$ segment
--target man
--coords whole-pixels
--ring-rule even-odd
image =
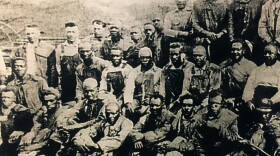
[[[31,75],[35,75],[41,77],[43,77],[47,82],[50,87],[57,87],[58,83],[58,77],[56,69],[56,60],[55,55],[54,46],[42,41],[40,41],[40,31],[37,25],[27,25],[26,30],[27,43],[26,43],[21,47],[18,50],[15,54],[18,58],[18,56],[22,56],[26,57],[27,63],[27,73]]]
[[[60,94],[58,90],[51,87],[47,90],[45,90],[42,101],[43,105],[43,106],[36,114],[33,118],[34,125],[33,126],[31,130],[22,137],[21,141],[19,146],[20,154],[29,154],[31,155],[36,153],[37,154],[50,154],[52,150],[53,149],[48,149],[48,142],[51,135],[56,129],[56,120],[59,115],[60,115],[57,110],[58,110],[60,102]]]
[[[242,38],[243,39],[248,43],[253,45],[252,48],[245,51],[245,57],[253,61],[258,65],[260,65],[264,62],[262,58],[263,54],[262,52],[265,45],[264,44],[258,34],[258,25],[261,14],[262,5],[264,4],[265,0],[234,0],[231,6],[231,10],[229,20],[229,31],[228,33],[231,41],[238,38]]]
[[[195,30],[199,36],[196,40],[197,42],[204,45],[208,49],[209,59],[214,63],[219,64],[223,61],[228,58],[228,54],[226,50],[228,48],[227,44],[229,40],[227,37],[228,32],[227,30],[229,21],[229,15],[231,0],[214,0],[210,1],[204,0],[198,0],[194,3],[193,14],[193,26]]]
[[[177,6],[176,10],[171,11],[169,12],[165,15],[164,24],[164,34],[169,38],[171,42],[188,42],[193,40],[192,20],[192,5],[190,5],[189,0],[188,3],[189,6],[187,6],[187,0],[175,0]]]
[[[150,113],[140,118],[140,119],[134,127],[132,131],[130,132],[129,136],[132,141],[134,145],[133,150],[135,152],[140,152],[140,155],[146,155],[153,156],[157,154],[158,153],[156,149],[157,145],[166,140],[171,127],[171,124],[174,118],[174,115],[170,112],[164,108],[163,98],[161,95],[155,94],[150,97]]]
[[[154,62],[158,63],[156,65],[161,68],[169,62],[169,58],[168,60],[169,54],[169,43],[166,38],[164,34],[164,29],[162,20],[160,16],[160,15],[156,14],[152,20],[152,24],[153,23],[155,29],[155,33],[154,38],[157,49],[157,53],[156,51],[157,56],[157,60]]]
[[[194,63],[188,62],[182,58],[183,49],[183,45],[179,42],[172,42],[170,46],[170,62],[165,66],[164,66],[162,74],[160,80],[160,86],[159,93],[165,97],[165,102],[166,106],[170,109],[174,110],[171,105],[174,103],[179,100],[179,98],[180,94],[181,96],[184,77],[184,71],[188,68],[192,67]]]
[[[209,104],[206,112],[202,113],[199,119],[198,124],[197,131],[200,137],[199,139],[201,143],[203,149],[207,155],[224,156],[232,152],[235,150],[237,141],[239,140],[238,134],[237,121],[237,115],[229,110],[223,108],[223,100],[221,92],[217,91],[218,90],[213,90],[209,95]]]
[[[183,89],[182,90],[182,95],[186,95],[185,94],[193,96],[196,104],[197,103],[198,104],[197,109],[200,109],[204,107],[208,104],[208,100],[209,92],[216,89],[220,88],[221,82],[221,69],[216,64],[212,63],[211,64],[207,58],[206,49],[202,46],[196,46],[193,50],[193,57],[194,65],[190,68],[186,68],[184,77]]]
[[[152,53],[150,49],[146,47],[139,49],[139,57],[141,64],[137,67],[132,70],[128,77],[124,92],[124,102],[126,109],[127,115],[131,117],[129,117],[133,122],[137,122],[141,116],[143,116],[146,112],[147,114],[148,104],[148,100],[150,96],[157,92],[159,88],[158,88],[160,80],[162,70],[156,66],[154,62],[152,60]]]
[[[79,34],[79,29],[76,23],[74,22],[69,22],[65,23],[65,31],[67,39],[64,43],[58,45],[56,49],[57,70],[61,78],[61,81],[60,81],[62,93],[61,97],[62,103],[65,103],[70,101],[74,101],[76,97],[76,90],[77,84],[76,75],[75,70],[76,72],[76,68],[81,62],[78,51],[78,44],[80,43]]]
[[[15,103],[16,101],[16,96],[12,89],[8,88],[4,88],[1,93],[1,104],[2,102],[1,111],[0,121],[1,127],[1,135],[2,143],[0,147],[0,149],[1,155],[6,156],[16,156],[17,154],[17,148],[19,143],[22,136],[30,130],[33,124],[32,120],[32,116],[30,110],[27,108],[21,105]]]
[[[42,107],[41,99],[43,94],[44,90],[48,88],[48,86],[46,82],[43,78],[31,75],[27,73],[27,65],[26,58],[21,57],[17,57],[13,59],[11,64],[12,70],[15,76],[15,78],[7,84],[7,86],[13,89],[16,94],[16,103],[20,104],[30,109],[31,113],[34,114]]]
[[[252,71],[245,86],[242,98],[246,103],[248,107],[251,111],[255,109],[260,103],[262,98],[267,98],[268,105],[269,104],[273,104],[273,107],[278,107],[278,105],[277,105],[280,101],[279,96],[280,98],[279,86],[280,88],[279,79],[280,77],[279,72],[279,68],[280,64],[277,60],[278,51],[278,47],[274,44],[270,44],[265,47],[264,54],[265,52],[264,60],[264,64],[263,64]]]
[[[159,150],[166,156],[172,155],[181,156],[186,155],[197,156],[201,156],[205,155],[205,154],[202,148],[196,135],[197,127],[197,115],[195,115],[194,103],[193,99],[189,96],[184,96],[180,99],[180,103],[182,107],[178,112],[173,122],[172,121],[171,134],[170,133],[171,138],[169,140],[164,142],[159,145]]]
[[[263,42],[267,44],[271,42],[274,42],[278,44],[280,43],[279,26],[279,21],[280,23],[278,16],[280,12],[280,2],[272,0],[269,0],[262,6],[261,17],[259,21],[258,30],[259,35],[263,41]]]
[[[133,128],[133,123],[128,119],[121,115],[121,110],[119,105],[115,102],[109,102],[105,107],[105,118],[98,123],[93,126],[86,129],[82,130],[74,137],[73,142],[76,147],[81,155],[85,155],[94,154],[107,156],[112,155],[117,152],[118,149],[126,138],[128,134]]]
[[[119,49],[112,49],[110,54],[111,58],[110,61],[111,59],[112,66],[108,68],[105,69],[102,73],[99,91],[107,91],[112,93],[118,98],[116,99],[121,99],[122,97],[123,91],[126,85],[126,82],[129,74],[132,69],[132,68],[127,62],[123,60],[123,51]]]
[[[88,36],[83,39],[83,41],[90,42],[92,45],[94,49],[93,50],[95,54],[96,57],[101,57],[101,52],[100,54],[101,47],[103,43],[105,38],[104,34],[104,30],[106,26],[106,25],[107,24],[102,21],[98,19],[94,20],[93,20],[91,24],[92,24],[91,27],[92,33]]]
[[[109,36],[104,42],[101,48],[101,58],[103,58],[105,60],[110,60],[110,53],[112,49],[112,48],[116,48],[121,50],[123,51],[123,55],[122,57],[126,58],[126,53],[129,46],[129,45],[123,38],[121,34],[122,27],[120,22],[118,21],[113,21],[109,26],[110,35]]]
[[[138,55],[140,48],[146,47],[145,46],[144,39],[142,35],[142,32],[140,27],[139,27],[134,26],[130,28],[130,31],[131,45],[128,49],[126,59],[128,63],[129,64],[134,68],[138,66],[140,63],[140,59],[139,61]]]
[[[251,73],[257,66],[252,62],[245,58],[244,57],[245,51],[244,47],[246,43],[241,39],[236,39],[231,42],[231,57],[220,65],[222,69],[222,83],[221,87],[223,91],[225,99],[225,101],[232,103],[230,104],[235,104],[242,101],[242,94],[248,79]]]
[[[90,78],[95,78],[98,83],[99,84],[101,80],[101,75],[104,69],[110,66],[111,65],[109,61],[106,61],[100,58],[96,57],[94,51],[93,53],[92,45],[88,42],[84,42],[84,41],[79,44],[78,52],[79,50],[80,58],[81,58],[83,62],[79,65],[77,66],[76,70],[78,78],[78,82],[79,82],[78,86],[82,86],[81,85],[85,79]]]

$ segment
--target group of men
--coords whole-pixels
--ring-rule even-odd
[[[27,41],[11,55],[11,65],[13,74],[7,77],[1,64],[1,114],[0,118],[2,142],[0,152],[2,156],[25,155],[68,155],[81,156],[85,155],[128,156],[156,155],[161,156],[201,155],[211,156],[240,155],[280,155],[280,116],[279,112],[280,92],[279,35],[278,29],[280,2],[272,0],[263,1],[257,0],[234,0],[233,2],[224,0],[197,0],[192,6],[188,0],[175,0],[177,9],[166,14],[163,21],[158,15],[142,26],[132,26],[129,31],[130,40],[123,36],[121,23],[117,21],[107,23],[101,20],[92,21],[92,33],[83,39],[79,38],[79,26],[74,22],[65,22],[66,41],[56,46],[40,40],[40,31],[37,25],[27,25],[26,30]],[[109,31],[109,36],[104,35],[107,27]]]

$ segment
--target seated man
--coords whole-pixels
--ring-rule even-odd
[[[60,115],[57,110],[59,106],[60,102],[60,95],[59,91],[53,88],[49,88],[48,90],[45,90],[42,101],[43,105],[43,106],[36,114],[33,119],[34,125],[31,130],[31,131],[24,135],[21,140],[19,147],[20,151],[20,154],[36,154],[34,153],[41,154],[49,154],[50,151],[45,151],[47,147],[48,139],[49,139],[51,134],[56,130],[56,120],[59,115]]]
[[[201,114],[198,120],[197,132],[203,149],[208,154],[206,155],[224,156],[232,152],[235,150],[236,144],[239,139],[237,125],[237,115],[229,110],[222,108],[223,100],[221,92],[216,90],[212,90],[209,95],[209,104],[207,110]]]
[[[161,95],[155,94],[150,97],[150,111],[151,113],[146,115],[142,117],[134,127],[130,134],[129,135],[130,138],[134,144],[134,152],[140,152],[141,155],[147,155],[152,156],[157,154],[156,147],[159,143],[165,141],[167,138],[167,134],[169,133],[174,116],[172,113],[165,109],[164,105],[163,98]]]
[[[75,106],[65,111],[63,115],[64,117],[62,123],[58,123],[58,128],[56,132],[51,138],[51,142],[54,146],[56,143],[56,148],[61,148],[59,152],[60,153],[68,152],[72,150],[70,141],[73,136],[80,130],[87,127],[91,126],[98,121],[104,118],[104,104],[100,101],[99,101],[97,97],[97,93],[98,89],[96,80],[92,78],[87,78],[83,83],[84,100],[80,103],[79,103]],[[62,120],[60,116],[59,120]]]
[[[17,154],[17,148],[21,138],[25,133],[29,132],[33,125],[31,113],[29,109],[21,105],[15,103],[15,98],[16,98],[15,94],[12,89],[6,88],[5,87],[2,91],[1,96],[1,114],[0,118],[1,128],[1,135],[3,143],[1,144],[0,149],[1,156],[16,156]]]
[[[196,156],[201,156],[206,155],[201,147],[196,135],[197,120],[197,116],[195,116],[194,103],[193,99],[189,96],[182,96],[180,100],[180,103],[182,107],[178,112],[173,122],[172,123],[170,137],[171,137],[169,142],[169,140],[162,143],[160,143],[159,147],[160,153],[163,153],[163,155],[168,156],[172,155],[181,156],[185,155]]]
[[[77,133],[73,140],[74,144],[78,150],[79,153],[86,156],[90,154],[103,155],[108,156],[115,152],[122,144],[128,134],[133,128],[133,124],[130,120],[125,117],[121,115],[121,110],[119,105],[115,102],[109,102],[105,107],[105,118],[98,123],[86,129],[84,129]]]

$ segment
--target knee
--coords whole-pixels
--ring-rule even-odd
[[[177,151],[170,151],[172,152],[168,152],[164,155],[167,156],[183,156],[183,154]]]

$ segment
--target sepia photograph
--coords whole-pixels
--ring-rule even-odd
[[[0,156],[280,156],[280,0],[275,0],[24,0],[0,0]]]

